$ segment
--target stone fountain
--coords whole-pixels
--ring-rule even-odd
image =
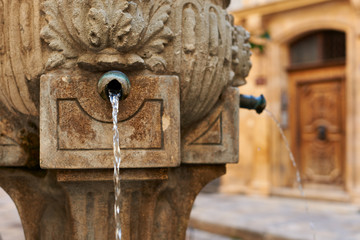
[[[0,0],[0,185],[14,201],[21,217],[26,239],[113,239],[115,226],[113,212],[114,197],[111,106],[109,101],[103,99],[98,92],[99,79],[107,71],[120,70],[130,78],[131,86],[128,97],[120,102],[119,115],[120,145],[122,149],[121,180],[122,197],[121,204],[121,215],[123,239],[160,239],[169,240],[184,239],[192,205],[197,194],[209,182],[225,173],[225,164],[238,162],[238,123],[239,93],[237,87],[243,84],[250,68],[248,34],[243,28],[233,26],[232,18],[225,10],[230,0],[158,0],[154,1],[94,0]]]

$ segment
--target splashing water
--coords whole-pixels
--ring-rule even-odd
[[[119,100],[121,96],[121,93],[114,93],[110,91],[109,90],[109,95],[112,106],[113,129],[114,132],[113,137],[114,162],[114,189],[115,195],[114,214],[116,226],[116,240],[121,240],[121,231],[120,208],[120,197],[121,193],[120,182],[120,167],[121,159],[119,141],[119,133],[117,125],[117,119],[119,103]]]
[[[305,211],[309,218],[309,211],[308,202],[304,191],[299,169],[296,163],[295,158],[290,148],[290,145],[285,135],[280,123],[276,118],[272,112],[266,109],[265,110],[265,111],[268,115],[275,123],[281,135],[286,147],[287,151],[288,151],[291,162],[296,171],[296,178],[298,185],[298,189],[301,195],[305,202]],[[313,240],[316,240],[316,230],[315,225],[312,221],[308,221],[311,229],[313,233]]]

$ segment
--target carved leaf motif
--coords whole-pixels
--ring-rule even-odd
[[[52,1],[48,1],[43,4],[43,9],[47,16],[47,20],[48,24],[41,31],[41,36],[49,45],[51,49],[61,52],[64,57],[69,58],[73,58],[78,56],[78,49],[74,46],[78,45],[72,38],[68,36],[66,25],[59,16],[63,16],[62,15],[57,4],[53,4]]]
[[[164,28],[164,24],[168,19],[170,11],[170,6],[168,5],[159,5],[159,3],[158,3],[151,8],[150,12],[154,13],[153,14],[150,20],[149,18],[149,25],[144,36],[143,42],[146,42],[152,37],[158,33]]]
[[[88,17],[88,26],[89,30],[88,37],[90,42],[93,47],[99,48],[105,45],[107,41],[107,33],[109,29],[106,13],[105,11],[101,9],[92,8],[89,10]]]
[[[156,72],[163,72],[166,68],[166,61],[157,54],[163,52],[166,44],[171,40],[173,36],[173,32],[165,25],[169,17],[170,11],[170,5],[163,4],[165,1],[152,6],[150,12],[153,13],[152,17],[149,21],[149,25],[143,39],[144,46],[141,50],[140,55],[149,58],[146,62],[147,67],[152,70]]]
[[[124,13],[124,16],[120,18],[115,30],[115,34],[112,38],[113,44],[112,42],[114,48],[121,52],[127,52],[135,47],[138,43],[140,38],[140,34],[141,34],[146,25],[144,21],[143,16],[141,10],[136,3],[130,2],[128,6],[128,13]]]
[[[169,17],[170,11],[170,5],[168,0],[158,1],[155,4],[150,1],[132,1],[110,0],[105,3],[101,0],[74,1],[66,0],[47,0],[43,5],[43,10],[46,14],[47,24],[41,31],[42,38],[48,43],[50,48],[56,52],[49,59],[47,67],[56,67],[72,60],[77,60],[79,66],[98,70],[105,70],[109,68],[124,70],[130,70],[134,68],[147,68],[154,70],[153,66],[161,64],[161,68],[156,67],[157,71],[162,71],[166,65],[165,61],[159,54],[163,51],[166,44],[170,41],[173,36],[172,31],[165,25]]]

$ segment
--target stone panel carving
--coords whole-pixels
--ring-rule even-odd
[[[221,113],[216,117],[214,121],[209,123],[207,129],[199,136],[196,139],[189,143],[189,145],[222,145],[223,139],[223,131],[222,133],[223,125],[223,112],[219,112]]]
[[[111,104],[100,97],[96,87],[100,75],[81,71],[77,72],[73,71],[63,72],[45,74],[41,78],[41,94],[42,98],[41,105],[40,124],[41,152],[40,166],[44,168],[61,168],[65,169],[84,168],[113,168],[113,145],[111,137],[113,133],[112,126]],[[178,76],[130,76],[132,87],[130,95],[120,103],[119,108],[118,127],[121,135],[120,144],[123,158],[121,168],[173,167],[180,165],[180,133]]]
[[[239,94],[238,89],[229,87],[210,113],[201,121],[197,124],[195,124],[185,132],[182,135],[182,144],[181,151],[182,162],[190,164],[196,163],[211,164],[232,163],[236,163],[238,159],[239,146],[238,137],[239,128],[238,123],[238,110]]]
[[[51,49],[55,51],[50,57],[47,63],[47,68],[52,68],[66,63],[71,64],[77,63],[80,67],[90,70],[103,70],[116,69],[127,70],[136,68],[137,70],[146,68],[158,71],[164,71],[167,62],[158,54],[163,51],[164,47],[173,36],[172,31],[166,25],[170,11],[170,5],[169,1],[119,1],[113,0],[105,2],[98,0],[89,1],[48,0],[44,2],[43,9],[46,15],[47,25],[41,30],[41,36],[49,45]]]

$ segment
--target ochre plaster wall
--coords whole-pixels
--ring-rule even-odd
[[[360,177],[355,173],[360,172],[360,124],[360,113],[356,108],[360,103],[360,85],[356,81],[360,76],[360,32],[359,27],[360,15],[356,5],[349,1],[333,0],[284,11],[271,13],[267,10],[265,15],[258,14],[242,15],[241,11],[235,13],[235,22],[240,23],[252,34],[252,41],[259,41],[257,36],[266,30],[270,35],[270,40],[263,41],[265,48],[263,54],[255,49],[252,58],[253,67],[247,80],[248,84],[240,89],[241,93],[257,95],[263,93],[267,100],[267,109],[274,113],[277,118],[281,120],[281,92],[288,92],[288,74],[286,70],[289,64],[287,44],[297,37],[314,30],[331,29],[342,31],[346,34],[346,118],[345,181],[345,190],[337,195],[329,191],[322,195],[309,193],[310,197],[337,200],[349,200],[356,201],[360,196]],[[240,110],[240,157],[238,165],[231,165],[227,167],[228,174],[222,178],[221,190],[226,192],[249,193],[299,195],[297,191],[291,188],[295,183],[294,171],[289,159],[287,151],[275,124],[264,113],[260,116],[245,110]],[[260,77],[265,79],[265,85],[256,85]],[[285,128],[285,135],[291,140],[289,129]],[[288,187],[288,191],[282,191]]]

